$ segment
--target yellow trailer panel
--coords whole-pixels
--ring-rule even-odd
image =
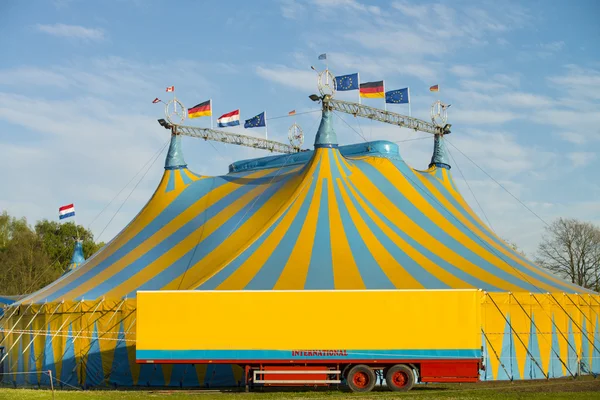
[[[480,292],[476,290],[342,290],[334,291],[138,291],[137,340],[137,358],[139,362],[231,362],[256,360],[341,359],[350,360],[391,359],[453,359],[478,358],[481,354]]]

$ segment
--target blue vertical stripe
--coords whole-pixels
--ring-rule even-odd
[[[312,249],[312,253],[304,289],[334,289],[333,265],[331,249],[329,221],[327,178],[322,178],[319,183],[322,187],[316,231]]]

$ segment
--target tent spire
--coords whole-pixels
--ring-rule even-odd
[[[68,269],[64,272],[67,272],[71,271],[79,267],[85,260],[84,253],[83,254],[82,242],[84,242],[80,239],[76,239],[75,245],[72,257],[68,267],[66,268]]]
[[[328,101],[324,100],[323,105],[322,118],[315,139],[314,145],[315,149],[320,148],[337,148],[338,146],[337,137],[333,127],[332,121],[333,115],[330,109]]]
[[[450,169],[451,167],[448,161],[444,143],[443,139],[443,135],[439,134],[434,134],[434,148],[433,153],[430,164],[429,163],[429,168],[434,167],[434,166],[440,168]]]
[[[181,135],[173,133],[171,139],[169,148],[165,162],[165,169],[179,169],[187,167],[183,155],[181,143]]]

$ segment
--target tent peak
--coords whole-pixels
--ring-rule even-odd
[[[315,139],[314,145],[315,149],[318,148],[338,148],[337,136],[333,128],[332,119],[333,113],[324,107],[322,114],[322,118]]]
[[[70,262],[66,272],[71,271],[75,269],[81,265],[85,260],[85,259],[82,246],[83,241],[79,239],[76,239],[73,254]]]
[[[186,168],[187,166],[184,159],[183,154],[181,142],[181,135],[176,134],[172,134],[168,152],[166,157],[165,164],[165,169],[177,169]]]
[[[439,134],[434,134],[434,148],[433,153],[430,164],[429,163],[429,168],[434,167],[434,166],[439,168],[450,169],[451,167],[448,161],[447,154],[445,149],[445,145],[443,139],[443,135]]]

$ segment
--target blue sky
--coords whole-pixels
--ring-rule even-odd
[[[316,109],[306,96],[317,89],[312,65],[323,68],[316,56],[326,51],[333,74],[360,72],[362,81],[385,79],[387,89],[411,87],[412,115],[427,119],[430,105],[438,97],[428,91],[429,85],[440,84],[439,98],[452,105],[448,116],[454,130],[448,138],[454,176],[466,200],[482,215],[469,186],[496,232],[532,255],[542,235],[544,224],[452,147],[459,149],[548,222],[558,217],[574,217],[600,224],[600,180],[598,176],[600,141],[600,5],[597,1],[436,2],[332,0],[230,1],[61,1],[0,2],[0,155],[0,208],[33,221],[42,218],[56,219],[58,206],[75,202],[79,224],[90,227],[100,240],[108,241],[128,223],[150,197],[161,176],[163,152],[152,165],[153,157],[168,139],[168,132],[157,125],[156,119],[162,117],[162,107],[150,103],[156,97],[168,99],[164,88],[175,84],[177,97],[188,107],[212,97],[216,116],[240,107],[244,119],[266,110],[269,117]],[[402,156],[415,168],[427,168],[433,142],[429,135],[344,116],[348,124],[368,138],[398,141]],[[226,173],[228,164],[238,159],[262,156],[264,152],[186,138],[183,143],[186,160],[194,172],[213,175]],[[295,118],[305,131],[307,148],[312,144],[319,113],[308,113]],[[269,137],[285,142],[292,119],[282,118],[269,123]],[[360,143],[363,139],[339,119],[335,122],[340,143]],[[337,93],[340,99],[355,100],[357,92]],[[406,105],[390,106],[390,110],[407,113]],[[233,130],[260,136],[264,130]],[[207,119],[197,119],[191,124],[208,127]],[[98,213],[131,181],[102,214]],[[365,100],[369,105],[381,106],[381,100]]]

